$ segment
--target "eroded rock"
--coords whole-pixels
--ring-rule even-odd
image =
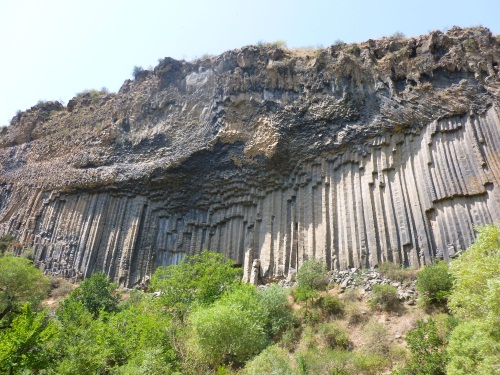
[[[10,127],[0,130],[0,233],[11,233],[35,250],[35,261],[46,272],[70,278],[87,277],[100,269],[124,286],[141,285],[158,265],[176,264],[185,256],[207,249],[218,251],[242,265],[249,281],[254,260],[260,259],[260,278],[285,277],[312,256],[325,260],[330,269],[368,268],[386,260],[417,267],[438,258],[447,260],[467,248],[474,238],[473,226],[500,220],[500,115],[499,38],[483,28],[452,29],[447,33],[436,32],[418,38],[373,40],[357,45],[333,46],[323,50],[307,52],[255,45],[190,63],[166,58],[152,71],[145,71],[138,80],[127,80],[117,94],[94,92],[72,98],[69,108],[54,103],[33,108],[16,116]]]

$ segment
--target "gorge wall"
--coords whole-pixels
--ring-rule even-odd
[[[292,50],[270,44],[251,46],[192,62],[163,59],[155,69],[140,72],[133,80],[127,80],[117,94],[94,91],[79,94],[65,106],[57,102],[43,102],[18,115],[0,131],[0,234],[11,233],[21,242],[34,248],[36,265],[50,273],[76,279],[102,270],[125,287],[145,282],[157,266],[177,263],[183,256],[209,249],[221,252],[243,266],[247,277],[254,259],[261,259],[261,277],[283,277],[309,257],[323,258],[331,269],[373,266],[385,260],[419,267],[437,258],[448,259],[468,247],[474,238],[474,226],[500,220],[500,38],[483,28],[453,28],[446,33],[437,31],[421,37],[401,39],[387,38],[317,50]]]

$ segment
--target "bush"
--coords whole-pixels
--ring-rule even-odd
[[[500,342],[498,332],[498,324],[495,328],[487,321],[476,320],[464,321],[452,332],[447,350],[450,360],[446,368],[447,374],[451,375],[478,374],[498,374],[500,369]]]
[[[288,300],[288,294],[286,290],[275,284],[274,284],[260,292],[260,300],[266,311],[267,318],[266,329],[269,333],[271,337],[277,338],[287,329],[294,325],[295,319],[294,315]]]
[[[292,375],[293,373],[291,366],[289,357],[286,351],[275,345],[266,348],[264,351],[247,363],[242,372],[243,375]]]
[[[12,244],[14,242],[14,238],[13,236],[9,234],[6,234],[0,237],[0,255],[2,255],[7,252],[9,248]]]
[[[454,286],[452,294],[449,297],[449,306],[452,312],[459,317],[464,318],[484,318],[496,308],[492,305],[485,304],[486,297],[490,290],[490,285],[493,280],[498,280],[500,273],[500,224],[492,224],[477,228],[478,234],[476,240],[459,258],[452,261],[449,270],[454,279]]]
[[[391,39],[400,39],[405,38],[405,34],[404,33],[400,31],[397,31],[391,35],[390,38]]]
[[[163,267],[158,267],[152,277],[151,281],[150,290],[161,292],[159,300],[162,304],[171,310],[176,316],[183,317],[190,308],[193,303],[205,305],[211,304],[219,298],[227,291],[240,284],[241,270],[234,267],[234,262],[231,260],[224,260],[224,255],[206,250],[201,253],[184,259],[180,264]]]
[[[489,374],[498,373],[500,366],[500,336],[498,328],[500,323],[500,224],[492,224],[477,228],[478,234],[475,242],[457,259],[450,264],[450,271],[454,278],[454,286],[450,295],[448,304],[451,310],[459,319],[463,319],[453,331],[450,337],[448,349],[450,361],[447,367],[448,374]]]
[[[326,264],[322,261],[317,259],[305,260],[302,265],[298,271],[296,275],[296,279],[299,287],[306,287],[313,290],[324,290],[326,287],[325,277],[326,271]]]
[[[296,314],[297,318],[304,324],[311,325],[315,325],[321,322],[323,319],[320,313],[316,310],[314,309],[302,308],[298,310],[297,309]]]
[[[132,74],[135,80],[143,71],[144,73],[144,69],[140,66],[134,66],[133,69]]]
[[[448,271],[448,264],[444,262],[438,262],[436,264],[424,267],[418,274],[418,278],[416,283],[416,287],[419,293],[424,297],[424,301],[428,301],[429,303],[442,304],[446,302],[453,285],[453,280],[451,275]]]
[[[233,363],[241,364],[262,350],[267,345],[267,337],[264,326],[266,313],[259,301],[256,288],[247,284],[228,293],[221,299],[208,307],[200,307],[192,312],[189,317],[189,322],[192,332],[189,341],[190,350],[199,363],[207,363],[211,369],[215,369],[220,365]]]
[[[339,348],[342,349],[348,349],[350,346],[349,336],[347,332],[342,328],[335,324],[329,323],[324,323],[319,325],[317,331],[328,346],[333,349]]]
[[[333,316],[339,316],[343,314],[343,304],[338,297],[330,295],[327,294],[319,299],[318,303],[322,311],[328,315]]]
[[[102,271],[93,275],[89,278],[83,281],[82,284],[71,293],[68,299],[64,300],[61,306],[64,309],[67,304],[72,301],[76,301],[81,302],[84,307],[96,318],[97,318],[102,310],[108,313],[117,311],[117,307],[119,302],[120,296],[115,294],[117,288],[116,284],[112,284],[107,276]]]
[[[4,330],[0,330],[0,371],[5,374],[35,374],[48,367],[51,361],[55,359],[55,353],[48,349],[47,344],[57,333],[57,327],[55,323],[46,319],[45,312],[37,313],[32,310],[30,304],[26,303],[20,310],[13,320],[11,326]]]
[[[34,259],[34,249],[29,247],[25,248],[20,252],[20,257],[27,259],[31,261],[35,260]]]
[[[322,261],[314,259],[304,261],[297,273],[296,278],[298,285],[294,295],[297,301],[305,301],[307,306],[307,301],[318,296],[317,290],[325,290],[327,285],[325,280],[326,268],[326,264]]]
[[[377,355],[382,356],[388,357],[391,350],[391,339],[387,327],[383,324],[373,320],[372,320],[363,327],[363,331],[366,336],[366,341],[364,347],[364,352]]]
[[[364,311],[361,308],[358,303],[354,302],[347,302],[344,307],[344,313],[348,318],[348,323],[351,325],[357,325],[365,322],[369,319],[369,315]]]
[[[10,316],[28,301],[32,307],[37,307],[40,303],[48,294],[50,287],[50,282],[29,260],[12,256],[0,257],[0,320],[5,319],[5,323],[9,322]]]
[[[373,285],[372,297],[368,304],[374,309],[391,310],[395,310],[399,305],[399,300],[397,290],[394,286],[390,285]]]
[[[308,350],[298,353],[296,357],[297,361],[297,374],[330,374],[335,375],[368,374],[373,375],[382,373],[387,362],[385,358],[371,354],[366,354],[359,351],[350,351],[339,349],[334,350],[323,348],[309,348]]]
[[[417,327],[407,333],[405,340],[411,353],[411,360],[400,370],[394,373],[398,375],[429,374],[438,375],[445,374],[445,363],[446,365],[445,347],[443,341],[439,335],[434,321],[431,318],[427,323],[422,321],[417,322]]]
[[[302,327],[296,327],[298,328],[292,327],[294,328],[290,328],[283,333],[281,337],[280,344],[282,347],[287,349],[292,352],[299,341],[302,331]]]

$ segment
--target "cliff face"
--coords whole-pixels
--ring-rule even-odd
[[[437,32],[417,38],[372,40],[356,45],[339,45],[316,51],[282,49],[271,45],[251,46],[192,63],[165,58],[153,71],[145,71],[123,85],[118,94],[91,92],[77,96],[65,107],[56,102],[41,103],[15,117],[10,126],[0,131],[0,234],[9,232],[35,249],[36,264],[48,272],[70,277],[85,277],[101,269],[122,285],[131,286],[145,281],[158,265],[170,264],[206,248],[224,253],[250,272],[253,259],[261,259],[261,276],[283,276],[310,256],[324,259],[330,268],[367,267],[385,260],[419,266],[439,257],[447,259],[466,248],[474,238],[473,225],[500,220],[500,38],[483,28],[465,29],[454,28],[445,34]]]

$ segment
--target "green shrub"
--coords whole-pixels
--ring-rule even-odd
[[[9,248],[14,242],[14,238],[13,236],[9,234],[6,234],[0,237],[0,255],[2,255],[6,252],[7,252]]]
[[[317,330],[319,334],[328,346],[332,349],[337,349],[335,348],[344,349],[348,349],[350,346],[349,336],[347,332],[342,328],[336,324],[330,323],[323,323],[319,325]]]
[[[349,318],[348,319],[348,323],[351,325],[356,325],[361,324],[369,320],[369,316],[366,312],[362,310],[358,303],[354,302],[347,302],[344,307],[344,315]]]
[[[34,249],[30,247],[29,247],[22,249],[22,251],[20,253],[20,257],[27,259],[31,261],[35,260],[34,259]]]
[[[382,373],[385,367],[387,362],[385,358],[376,355],[363,353],[359,351],[350,351],[339,349],[333,350],[325,348],[310,348],[297,354],[296,358],[297,364],[297,374],[321,374],[344,375],[358,374],[373,375]]]
[[[322,261],[317,259],[305,260],[302,265],[299,269],[296,275],[296,279],[299,287],[306,287],[313,290],[324,290],[327,284],[325,280],[326,270],[326,264]]]
[[[396,309],[399,305],[399,300],[397,290],[394,286],[390,285],[374,285],[373,287],[371,300],[369,302],[370,307],[374,309],[379,309],[391,311]]]
[[[492,224],[477,228],[478,235],[475,242],[458,259],[451,261],[450,270],[454,278],[454,286],[450,295],[448,305],[455,316],[462,320],[451,334],[449,341],[448,352],[450,359],[447,369],[447,373],[452,375],[465,374],[492,374],[500,372],[500,334],[498,329],[500,322],[500,224]]]
[[[317,330],[313,325],[307,324],[303,327],[303,328],[300,339],[300,347],[305,348],[314,348],[319,346],[320,344],[320,338],[318,334],[317,336]]]
[[[387,327],[385,325],[374,320],[370,320],[363,328],[363,331],[366,336],[366,339],[364,347],[364,352],[371,354],[388,357],[392,346]]]
[[[61,306],[64,309],[66,305],[71,301],[79,301],[96,319],[102,310],[108,313],[117,311],[117,307],[120,299],[120,296],[116,294],[116,284],[111,283],[108,277],[102,272],[100,272],[93,275],[89,278],[83,281],[79,287],[72,291],[68,299],[64,300]]]
[[[361,51],[358,45],[354,44],[355,45],[350,45],[346,50],[346,52],[352,54],[356,56],[360,56],[359,55]]]
[[[500,343],[498,329],[498,325],[492,327],[490,322],[476,319],[471,321],[465,321],[458,325],[452,332],[447,350],[449,361],[446,368],[446,373],[450,375],[479,374],[498,374],[500,370]]]
[[[325,290],[327,285],[325,278],[326,272],[326,264],[322,261],[314,259],[304,261],[297,273],[296,278],[298,286],[294,294],[297,301],[305,301],[307,306],[307,301],[318,296],[317,290]]]
[[[317,310],[313,309],[306,308],[302,308],[298,310],[297,309],[296,314],[297,318],[304,324],[311,325],[315,325],[322,321],[323,319],[321,315]]]
[[[475,242],[459,257],[451,262],[449,270],[454,279],[454,286],[452,294],[450,295],[448,304],[452,312],[459,318],[484,318],[496,309],[495,305],[488,305],[484,303],[490,290],[491,281],[498,280],[500,273],[500,224],[492,224],[476,228],[478,234]]]
[[[276,40],[278,41],[267,43],[265,43],[265,46],[273,48],[287,48],[287,44],[286,41],[280,40]]]
[[[405,340],[411,353],[411,360],[400,370],[394,372],[398,375],[429,374],[438,375],[445,374],[446,357],[445,352],[445,347],[443,341],[439,335],[434,321],[431,318],[427,323],[423,321],[417,322],[417,327],[407,333]]]
[[[192,312],[189,316],[189,322],[192,332],[189,339],[189,343],[193,356],[197,358],[197,362],[208,364],[210,368],[215,369],[220,365],[232,363],[241,364],[261,351],[267,345],[267,337],[264,326],[266,313],[259,301],[256,288],[247,284],[228,293],[221,299],[208,307],[200,307]]]
[[[299,340],[302,332],[302,327],[292,327],[287,330],[282,334],[280,342],[279,342],[282,347],[288,349],[289,351],[293,351]]]
[[[240,284],[241,270],[234,267],[234,262],[231,260],[225,260],[222,254],[217,253],[206,250],[199,254],[185,258],[179,265],[172,265],[165,267],[158,267],[152,277],[150,288],[151,290],[160,292],[159,301],[176,315],[180,317],[183,317],[193,303],[207,305],[214,302],[227,291],[233,287]]]
[[[29,303],[27,303],[19,309],[20,311],[13,320],[11,326],[0,331],[0,371],[5,374],[35,374],[48,367],[51,362],[56,358],[56,354],[50,349],[50,345],[47,345],[57,333],[57,327],[55,322],[47,320],[45,312],[37,313],[32,310]]]
[[[405,34],[404,33],[400,31],[397,31],[391,35],[390,38],[391,39],[400,39],[405,38]]]
[[[284,331],[292,326],[296,320],[288,300],[288,292],[283,288],[275,284],[274,284],[260,292],[260,300],[266,311],[267,318],[266,329],[269,333],[271,337],[278,338]]]
[[[0,327],[7,324],[14,313],[27,302],[31,303],[32,308],[38,307],[40,303],[48,294],[50,287],[50,282],[29,260],[12,256],[0,257]]]
[[[327,294],[327,295],[323,296],[319,299],[318,303],[320,307],[323,312],[330,316],[339,316],[343,314],[343,304],[338,297]]]
[[[448,271],[448,264],[444,262],[437,262],[439,263],[424,267],[418,274],[418,278],[416,284],[417,291],[424,297],[424,302],[427,301],[430,303],[441,304],[446,302],[453,285],[453,280],[451,275]]]
[[[257,356],[248,362],[242,372],[243,375],[292,375],[293,373],[289,357],[286,351],[275,345],[268,347]]]
[[[342,296],[342,300],[345,302],[358,302],[362,300],[362,297],[359,290],[357,289],[349,289],[345,291]]]

